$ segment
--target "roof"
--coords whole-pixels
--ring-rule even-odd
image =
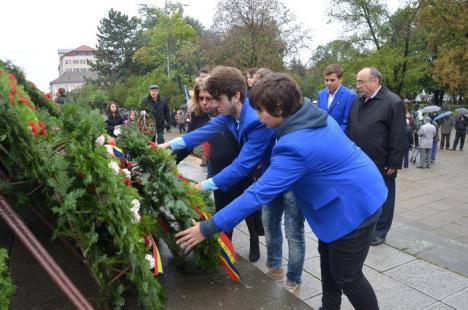
[[[98,77],[98,73],[95,71],[85,71],[81,72],[65,72],[63,75],[49,83],[52,85],[53,84],[62,84],[79,83],[83,83],[87,80],[96,80]]]
[[[79,47],[68,51],[67,53],[62,56],[74,56],[76,52],[94,52],[98,51],[94,48],[90,47],[86,45],[83,45]]]

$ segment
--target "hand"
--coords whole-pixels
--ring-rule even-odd
[[[198,183],[193,186],[193,187],[200,191],[203,191],[202,183],[200,182]]]
[[[388,176],[392,175],[396,173],[397,169],[391,168],[387,168],[386,173]]]
[[[158,148],[168,149],[170,150],[171,148],[169,143],[167,141],[166,143],[158,144]]]
[[[195,221],[196,220],[192,220],[192,222],[193,226],[183,231],[176,234],[175,236],[177,239],[176,243],[183,249],[184,249],[185,253],[189,252],[193,247],[205,239],[200,230],[200,223]]]

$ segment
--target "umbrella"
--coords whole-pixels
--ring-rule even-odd
[[[427,106],[422,109],[422,112],[425,113],[430,113],[435,112],[440,110],[442,109],[438,106],[432,105],[431,106]]]
[[[453,113],[450,111],[445,111],[447,112],[443,112],[434,118],[433,121],[437,121],[441,119],[445,118],[451,115]]]
[[[454,112],[462,113],[460,114],[464,114],[468,113],[468,109],[462,108],[458,108],[454,110],[456,111]]]

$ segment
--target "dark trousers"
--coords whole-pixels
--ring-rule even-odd
[[[404,148],[403,157],[403,166],[406,168],[408,168],[409,156],[409,150],[411,149],[407,148]]]
[[[453,148],[454,151],[457,147],[460,140],[460,150],[463,150],[465,140],[466,132],[458,131],[456,131],[454,143]]]
[[[441,134],[440,149],[443,149],[444,147],[448,150],[450,147],[450,133],[448,134]]]
[[[347,235],[331,243],[326,243],[319,240],[318,249],[320,255],[320,259],[322,283],[322,304],[325,310],[339,310],[341,303],[341,297],[343,293],[346,295],[355,309],[364,310],[374,310],[379,309],[377,299],[374,290],[362,272],[363,265],[368,253],[372,233],[374,229],[374,225],[370,225],[363,228],[355,230]]]
[[[387,198],[382,207],[382,211],[376,225],[375,230],[373,236],[378,237],[385,239],[387,234],[390,229],[393,220],[395,204],[395,176],[384,176],[385,183],[388,190],[388,194]]]
[[[161,144],[165,142],[164,137],[164,130],[165,130],[164,126],[160,126],[162,127],[156,127],[157,140],[156,138],[156,140],[157,144]]]

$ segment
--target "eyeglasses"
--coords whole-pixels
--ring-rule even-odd
[[[357,86],[365,84],[370,81],[374,79],[375,78],[371,78],[367,80],[356,80],[356,85],[359,85]]]
[[[206,100],[207,101],[212,101],[212,97],[208,96],[199,96],[198,99],[201,103],[202,102]]]

